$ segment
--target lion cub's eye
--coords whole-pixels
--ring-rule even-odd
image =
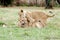
[[[23,19],[22,21],[24,21]]]

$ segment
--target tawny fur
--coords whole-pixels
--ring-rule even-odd
[[[43,28],[46,24],[46,22],[49,17],[53,17],[55,15],[50,16],[45,13],[36,11],[36,12],[24,12],[22,9],[19,13],[19,21],[24,20],[25,22],[26,20],[26,24],[25,26],[24,24],[25,28],[27,24],[27,26],[37,26],[38,28],[38,24],[40,27],[40,24]],[[27,16],[23,17],[24,15],[24,13],[27,13],[25,15]],[[22,21],[22,22],[23,22],[24,21]],[[20,23],[21,23],[21,22],[20,21]]]

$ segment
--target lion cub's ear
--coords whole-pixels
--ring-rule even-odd
[[[21,11],[22,12],[23,12],[22,8]]]

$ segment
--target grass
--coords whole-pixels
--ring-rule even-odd
[[[52,10],[55,15],[55,17],[54,17],[49,21],[47,22],[47,26],[43,28],[40,29],[36,28],[20,28],[17,26],[18,18],[18,13],[20,9],[23,8],[25,10],[31,10],[32,11],[37,10],[47,12],[52,9],[47,9],[35,7],[28,7],[30,8],[26,7],[22,7],[18,8],[20,7],[9,8],[11,7],[7,8],[0,8],[0,40],[60,40],[60,9],[56,8]],[[3,24],[6,24],[7,27],[3,27]]]

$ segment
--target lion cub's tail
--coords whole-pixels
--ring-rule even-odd
[[[55,15],[55,13],[54,15],[52,11],[49,11],[49,15],[47,14],[48,17],[54,17]]]

